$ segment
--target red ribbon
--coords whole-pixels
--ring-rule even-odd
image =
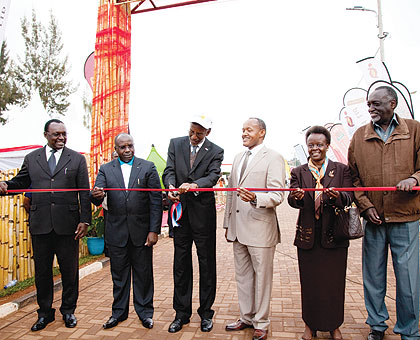
[[[11,193],[32,192],[63,192],[86,191],[91,191],[87,188],[73,188],[71,189],[28,189],[8,190],[7,192]],[[332,188],[336,191],[397,191],[397,189],[394,185],[394,187],[358,187],[336,188]],[[155,191],[164,191],[168,192],[179,191],[177,188],[173,189],[147,188],[132,188],[128,189],[122,188],[104,188],[103,191],[144,191],[148,192]],[[244,188],[252,192],[277,192],[296,191],[298,188]],[[227,191],[237,191],[238,188],[197,188],[195,189],[190,189],[190,191],[206,192]],[[324,191],[329,188],[321,188],[317,189],[313,188],[301,188],[302,190],[307,191]],[[420,186],[414,186],[411,190],[420,190]]]

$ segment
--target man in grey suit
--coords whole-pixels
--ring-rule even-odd
[[[73,328],[78,323],[74,314],[78,296],[79,272],[78,274],[79,239],[86,235],[87,228],[91,221],[91,208],[88,191],[81,191],[34,192],[31,199],[29,228],[31,233],[35,267],[35,282],[37,290],[38,318],[32,327],[31,331],[37,331],[45,328],[47,324],[55,320],[55,311],[52,307],[53,299],[53,283],[52,266],[55,254],[57,257],[61,272],[63,289],[62,294],[62,301],[60,309],[66,327]],[[47,140],[47,145],[32,152],[25,156],[22,167],[18,174],[10,180],[5,182],[0,182],[0,194],[5,194],[8,190],[28,189],[89,189],[89,180],[86,161],[81,154],[66,147],[67,135],[64,123],[56,119],[51,119],[45,124],[44,135]]]
[[[102,203],[106,193],[108,210],[105,236],[110,260],[114,299],[112,307],[112,315],[102,327],[106,329],[114,327],[128,317],[131,280],[133,274],[133,298],[135,310],[144,327],[149,329],[153,327],[153,297],[154,291],[152,258],[153,246],[157,242],[160,231],[162,218],[162,195],[160,191],[110,190],[105,193],[104,188],[138,189],[145,188],[161,189],[159,175],[153,163],[134,156],[134,145],[133,138],[128,134],[122,133],[115,137],[115,149],[119,158],[101,166],[93,189],[90,196],[92,203],[98,206]]]
[[[225,212],[224,227],[226,231],[226,239],[233,244],[234,257],[240,315],[240,319],[234,323],[226,325],[226,331],[236,331],[248,328],[254,328],[253,340],[260,340],[266,339],[270,322],[268,318],[270,305],[273,274],[273,261],[276,245],[281,241],[276,212],[276,207],[283,201],[283,193],[274,191],[268,192],[251,192],[244,188],[284,188],[285,166],[283,157],[276,152],[267,148],[263,143],[266,133],[266,126],[263,120],[256,118],[249,118],[243,125],[242,133],[243,145],[248,149],[235,157],[229,179],[229,187],[238,187],[237,193],[228,192]]]
[[[168,197],[174,202],[180,201],[183,209],[182,217],[179,222],[180,226],[174,228],[174,289],[173,306],[177,315],[167,331],[174,333],[182,329],[183,325],[189,323],[192,312],[192,289],[193,285],[192,252],[192,243],[194,242],[197,250],[200,278],[200,305],[198,310],[201,320],[201,331],[206,332],[211,331],[213,324],[212,319],[214,312],[211,308],[215,299],[216,289],[216,217],[215,198],[213,192],[190,192],[196,188],[211,188],[216,184],[220,176],[224,150],[207,139],[211,130],[212,122],[207,116],[196,116],[191,120],[189,136],[171,139],[168,151],[167,165],[164,171],[163,178],[166,188],[178,188],[180,196],[169,191]]]

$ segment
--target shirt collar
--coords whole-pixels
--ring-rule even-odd
[[[134,157],[128,162],[125,162],[120,159],[119,157],[118,160],[121,166],[122,165],[128,165],[132,166],[133,165]]]
[[[252,155],[255,155],[263,148],[264,144],[265,143],[262,143],[258,145],[251,149],[246,150],[249,151],[250,151]]]
[[[47,160],[51,154],[51,150],[53,150],[53,148],[51,148],[47,143],[46,148],[46,150]],[[56,151],[55,156],[57,160],[61,155],[63,150],[63,148],[59,149],[55,149]]]
[[[198,152],[198,151],[202,146],[204,143],[206,139],[205,136],[202,141],[197,145],[197,147],[196,151]],[[190,148],[192,151],[192,147],[193,147],[190,141]]]
[[[393,124],[394,126],[398,126],[399,124],[398,120],[397,119],[395,112],[390,122],[389,126],[391,126]],[[374,127],[377,128],[381,129],[382,131],[382,127],[376,123],[373,122]]]

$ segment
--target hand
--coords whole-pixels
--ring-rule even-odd
[[[326,195],[332,200],[334,200],[338,198],[339,196],[339,192],[334,190],[334,188],[327,188],[325,191]]]
[[[241,199],[245,202],[250,202],[256,199],[256,194],[252,192],[251,192],[246,189],[242,187],[241,187],[237,189],[237,191]]]
[[[396,187],[398,191],[407,191],[411,192],[413,187],[417,185],[418,184],[416,179],[411,177],[409,178],[408,178],[399,182]]]
[[[369,220],[371,223],[379,225],[382,224],[382,221],[379,216],[375,208],[374,207],[370,207],[372,208],[369,208],[364,212],[363,217]]]
[[[179,193],[176,191],[169,191],[168,193],[168,197],[173,203],[177,203],[179,200]],[[174,189],[176,188],[172,185],[169,185],[169,189]]]
[[[85,236],[86,236],[87,232],[88,226],[86,223],[82,222],[80,222],[77,227],[76,231],[75,232],[75,240],[78,240]]]
[[[91,192],[92,196],[93,197],[100,200],[104,198],[105,197],[105,193],[103,188],[99,188],[95,186]]]
[[[188,192],[189,190],[198,188],[198,185],[195,183],[183,183],[179,188],[180,195],[181,194]]]
[[[296,200],[299,201],[303,199],[304,195],[304,193],[305,193],[303,189],[298,188],[294,191],[291,191],[290,196]]]
[[[155,232],[149,232],[146,241],[145,246],[150,247],[156,244],[158,240],[158,234]]]
[[[6,183],[4,182],[0,182],[0,194],[6,194],[7,192],[8,187]]]
[[[227,242],[234,242],[232,241],[227,238],[228,230],[226,227],[225,232],[225,238]]]

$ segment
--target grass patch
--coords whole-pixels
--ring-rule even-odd
[[[26,280],[17,282],[15,286],[5,289],[1,289],[0,292],[0,298],[3,297],[8,296],[32,286],[35,284],[35,279],[36,278],[32,277],[27,279]],[[103,257],[102,253],[101,255],[88,255],[79,259],[79,267],[80,267],[87,263],[92,262],[102,257]],[[56,276],[60,274],[60,271],[58,267],[54,268],[53,269],[53,276]]]

